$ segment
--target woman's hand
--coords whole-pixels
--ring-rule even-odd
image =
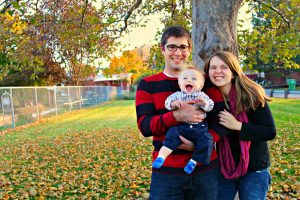
[[[194,151],[195,148],[193,143],[189,140],[188,140],[185,138],[179,135],[180,139],[181,140],[183,144],[182,144],[177,148],[189,151]]]
[[[236,120],[236,118],[230,113],[224,109],[224,111],[220,111],[220,113],[218,115],[219,119],[219,123],[227,128],[231,129],[232,130],[240,131],[242,126],[242,123]]]

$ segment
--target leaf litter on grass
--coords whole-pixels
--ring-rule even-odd
[[[299,174],[300,176],[299,165],[300,146],[299,143],[300,137],[299,133],[300,127],[299,125],[289,126],[285,126],[283,125],[277,128],[277,134],[276,139],[270,142],[271,162],[271,166],[270,171],[272,175],[272,182],[271,187],[268,194],[269,199],[292,199],[296,200],[300,199],[300,183]]]
[[[95,125],[100,123],[98,115],[86,123],[86,130],[76,131],[77,127],[66,127],[56,122],[62,120],[48,119],[50,123],[39,123],[19,128],[18,136],[12,142],[8,139],[0,145],[0,199],[147,199],[148,195],[151,173],[151,138],[145,138],[135,129],[129,128],[124,121],[121,128],[109,128],[113,126],[106,121],[102,129]],[[299,128],[298,117],[299,109],[298,102],[285,100],[275,100],[270,105],[276,121],[277,131],[277,136],[274,140],[269,142],[271,154],[271,164],[272,184],[267,199],[276,199],[293,200],[300,199],[299,185],[299,138]],[[128,102],[113,102],[118,106],[126,104],[122,111],[127,106]],[[56,134],[57,128],[66,129],[63,133]],[[292,102],[293,109],[286,109]],[[99,110],[93,112],[99,113],[102,108],[96,108]],[[92,116],[85,112],[84,116]],[[26,133],[23,137],[22,128]],[[78,117],[74,120],[78,124]],[[55,132],[49,135],[49,131]],[[10,134],[10,130],[5,133]],[[13,138],[15,133],[11,133]]]
[[[29,198],[62,199],[74,199],[74,197],[82,199],[136,199],[141,197],[147,193],[149,188],[151,155],[151,145],[150,140],[146,140],[140,136],[137,130],[131,128],[119,129],[114,129],[104,129],[91,132],[75,132],[48,139],[17,142],[12,145],[4,145],[0,147],[0,153],[4,156],[1,158],[0,183],[1,187],[0,194],[0,199],[25,199]]]

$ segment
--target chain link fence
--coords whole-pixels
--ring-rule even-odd
[[[122,89],[118,87],[104,86],[53,86],[51,87],[0,87],[0,104],[1,108],[0,119],[0,130],[11,128],[40,120],[41,119],[84,108],[95,106],[113,99],[115,98],[122,97]]]

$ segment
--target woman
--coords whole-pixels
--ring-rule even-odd
[[[268,146],[267,141],[275,138],[276,134],[275,124],[269,107],[267,101],[271,100],[266,96],[262,87],[246,77],[241,68],[236,57],[232,53],[224,51],[220,51],[213,54],[208,60],[204,68],[205,73],[208,75],[212,84],[218,87],[224,99],[222,102],[223,108],[219,113],[219,123],[230,130],[228,135],[222,138],[218,144],[218,150],[221,167],[222,175],[219,181],[218,196],[217,200],[233,200],[238,192],[240,200],[261,200],[266,199],[268,188],[271,181],[269,170],[270,163]]]

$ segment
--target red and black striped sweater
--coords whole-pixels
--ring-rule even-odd
[[[148,137],[152,136],[154,149],[152,156],[153,161],[157,157],[159,149],[162,147],[166,132],[169,128],[178,124],[173,115],[173,111],[168,111],[165,107],[165,101],[168,96],[173,93],[180,90],[177,82],[177,78],[172,78],[167,76],[162,72],[160,73],[146,77],[140,81],[137,89],[136,98],[136,110],[138,127],[143,136]],[[214,109],[209,113],[207,119],[210,119],[210,129],[209,131],[212,135],[215,142],[219,140],[220,136],[227,134],[225,129],[219,126],[217,114],[224,108],[224,104],[222,96],[218,89],[206,84],[206,85],[203,91],[214,101],[215,105]],[[184,174],[183,169],[192,156],[192,152],[176,149],[166,160],[163,167],[159,169],[152,169],[168,173],[175,173]],[[211,164],[206,166],[198,165],[193,174],[209,169],[209,168],[217,165],[217,155],[215,149],[214,149],[211,156]]]

